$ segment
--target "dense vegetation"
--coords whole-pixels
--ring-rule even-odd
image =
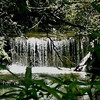
[[[36,0],[37,1],[32,0],[26,1],[28,0],[21,0],[23,1],[17,0],[7,0],[5,1],[1,1],[1,9],[0,14],[1,12],[0,19],[1,17],[0,23],[2,23],[1,26],[1,35],[5,35],[9,36],[9,34],[12,35],[15,33],[16,34],[20,34],[20,31],[17,30],[23,30],[23,31],[32,29],[36,26],[37,26],[41,29],[46,31],[50,31],[53,29],[51,28],[56,28],[60,30],[64,30],[63,29],[67,30],[67,25],[75,27],[84,28],[84,25],[88,23],[85,22],[88,21],[84,18],[81,22],[81,18],[80,20],[77,15],[79,14],[83,14],[83,10],[84,11],[88,9],[92,12],[91,8],[83,2],[83,4],[79,3],[76,3],[72,2],[72,3],[64,1],[55,1],[51,2],[47,0],[42,1]],[[86,17],[87,17],[89,13],[87,12],[86,16],[84,15]],[[77,25],[78,24],[80,25]]]
[[[66,100],[66,98],[69,100],[76,100],[80,97],[85,96],[83,95],[88,95],[90,100],[99,100],[100,88],[100,79],[99,75],[100,69],[100,20],[100,4],[99,0],[92,1],[92,0],[77,1],[73,0],[70,1],[66,0],[13,0],[1,0],[0,3],[0,37],[0,67],[6,67],[7,63],[11,61],[8,55],[9,51],[4,50],[4,48],[6,48],[5,44],[7,44],[4,42],[9,40],[8,36],[21,36],[27,31],[38,29],[38,31],[43,31],[47,34],[56,30],[57,34],[60,33],[65,33],[68,31],[73,31],[77,35],[85,35],[89,36],[90,40],[91,41],[89,42],[93,44],[90,50],[90,51],[92,55],[90,59],[87,62],[88,68],[87,66],[87,71],[91,73],[88,79],[84,80],[77,79],[72,75],[70,78],[63,76],[58,77],[48,76],[47,77],[50,81],[47,85],[45,80],[43,79],[32,79],[32,77],[31,68],[27,68],[26,71],[25,78],[21,79],[11,72],[9,72],[19,80],[20,86],[16,85],[15,84],[14,89],[1,95],[0,98],[14,98],[17,100],[29,100],[33,98],[33,100],[39,100],[43,98],[45,95],[48,100],[52,100],[55,98],[58,100]],[[51,82],[53,84],[50,86]]]

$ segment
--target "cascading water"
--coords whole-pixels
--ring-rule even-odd
[[[53,39],[53,42],[51,41],[47,38],[31,38],[27,39],[19,37],[15,38],[13,38],[10,40],[12,59],[12,64],[16,64],[24,66],[33,66],[37,67],[35,66],[41,67],[46,66],[46,67],[50,66],[57,67],[69,67],[67,63],[69,63],[69,61],[73,61],[72,62],[77,64],[82,57],[86,54],[85,51],[87,47],[86,48],[86,43],[88,40],[87,38],[83,38],[83,40],[81,39],[82,40],[77,40],[73,38],[67,39],[60,39],[62,40]],[[81,46],[79,48],[79,44],[80,42]],[[60,60],[59,58],[60,56]],[[61,60],[62,58],[62,62]]]

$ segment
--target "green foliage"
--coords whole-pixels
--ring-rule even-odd
[[[92,2],[91,4],[95,10],[97,10],[100,14],[100,2],[99,1],[97,2]]]
[[[94,29],[95,31],[92,30],[92,34],[89,36],[91,36],[90,39],[92,43],[92,47],[90,49],[92,56],[92,58],[88,65],[88,67],[91,67],[89,69],[91,70],[89,72],[93,73],[94,76],[97,75],[99,75],[100,69],[100,62],[99,64],[100,60],[100,27],[99,29],[100,25],[97,25],[97,29],[96,26]],[[96,11],[99,13],[100,13],[100,2],[96,1],[91,3],[92,6],[95,10]],[[93,77],[92,78],[94,82],[95,77]]]
[[[96,31],[94,31],[91,36],[93,40],[94,39],[100,39],[100,32]]]
[[[0,69],[3,69],[1,68],[5,69],[5,65],[10,61],[10,58],[4,49],[4,47],[6,44],[5,38],[4,37],[0,37]]]
[[[90,82],[88,79],[84,80],[82,80],[78,77],[77,77],[74,75],[73,74],[69,75],[61,75],[57,76],[45,75],[41,75],[42,79],[32,79],[32,77],[31,68],[27,67],[26,69],[25,78],[22,80],[19,81],[21,82],[19,86],[15,85],[12,90],[9,91],[4,93],[5,94],[0,95],[0,99],[7,98],[15,98],[17,100],[31,100],[29,99],[37,100],[41,100],[42,98],[52,100],[67,100],[65,99],[70,100],[77,100],[79,98],[83,98],[84,95],[88,95],[90,99],[91,98],[92,98],[91,100],[96,97],[93,95],[97,95],[94,93],[96,93],[100,91],[100,88],[98,88],[100,85],[100,79],[96,80],[98,81],[93,81],[93,83],[90,79]],[[92,85],[93,87],[90,86]],[[92,91],[93,90],[95,91]]]
[[[25,79],[21,81],[21,85],[19,86],[15,86],[15,89],[11,91],[9,91],[1,95],[0,98],[10,98],[8,97],[12,98],[16,98],[16,100],[29,100],[30,99],[39,100],[39,98],[41,98],[46,92],[47,96],[52,95],[59,100],[61,100],[61,98],[58,94],[57,92],[60,92],[54,88],[49,87],[51,86],[46,85],[45,81],[43,80],[39,80],[31,79],[32,75],[31,72],[31,68],[28,67],[26,68]],[[17,91],[16,89],[17,87]]]
[[[90,73],[91,72],[94,74],[99,75],[100,69],[100,62],[99,64],[100,60],[100,33],[96,31],[95,33],[94,31],[91,35],[92,38],[94,42],[93,45],[94,45],[91,49],[92,56],[92,60],[90,64],[91,67],[92,65],[91,69]]]
[[[2,69],[6,69],[6,66],[1,64],[0,65],[0,71]]]

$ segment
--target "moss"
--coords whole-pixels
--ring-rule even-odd
[[[46,34],[42,32],[28,32],[24,34],[26,35],[24,36],[31,37],[38,37],[36,38],[46,37]]]
[[[59,34],[61,33],[51,33],[50,31],[49,35],[50,37],[54,37],[58,38],[63,37],[74,37],[75,36],[75,32],[73,31],[66,31],[66,32],[62,34],[63,33]],[[30,37],[35,37],[39,38],[43,37],[47,37],[47,34],[45,32],[41,31],[29,31],[25,33],[25,36]]]

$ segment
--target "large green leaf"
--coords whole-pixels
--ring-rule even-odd
[[[94,31],[91,36],[92,36],[93,40],[94,39],[98,38],[96,37],[100,38],[100,32],[98,32]]]
[[[25,77],[26,81],[28,79],[32,79],[32,72],[31,67],[27,67],[26,70]]]
[[[23,80],[23,84],[24,83],[23,85],[25,85],[26,88],[29,88],[30,84],[31,85],[32,73],[31,67],[27,67],[26,69],[25,76],[25,80]]]

